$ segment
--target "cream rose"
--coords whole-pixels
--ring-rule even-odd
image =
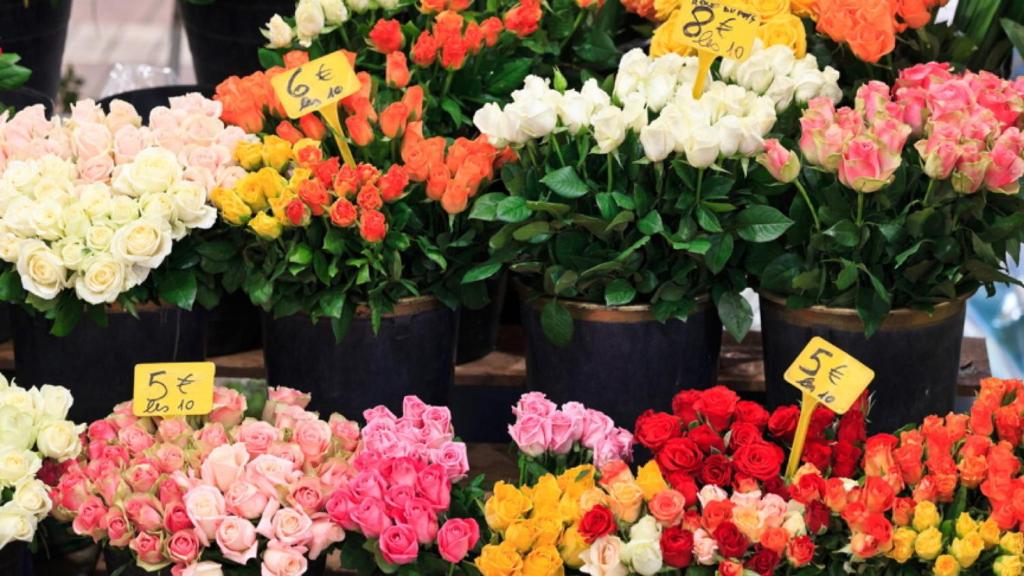
[[[31,447],[35,438],[35,424],[33,414],[13,406],[1,406],[0,411],[0,449],[6,449],[27,450]]]
[[[20,253],[20,245],[23,240],[18,236],[10,232],[4,232],[0,234],[0,259],[9,263],[15,263]]]
[[[719,153],[719,136],[715,129],[709,126],[703,126],[694,130],[687,138],[685,144],[685,151],[688,163],[697,168],[705,168],[712,165],[717,160]]]
[[[105,225],[97,225],[89,228],[85,236],[85,241],[86,245],[90,250],[97,251],[102,251],[107,250],[114,236],[114,229]]]
[[[150,193],[142,195],[139,199],[139,206],[141,214],[143,218],[151,218],[155,220],[172,221],[177,218],[177,212],[176,205],[172,197],[166,193]]]
[[[541,98],[537,98],[527,101],[514,102],[506,106],[504,112],[508,116],[511,128],[513,142],[523,142],[527,139],[545,137],[553,131],[557,123],[558,116],[554,107],[547,101]]]
[[[143,217],[126,225],[115,232],[110,245],[111,252],[114,257],[124,262],[152,269],[158,267],[166,256],[171,252],[172,244],[170,225],[165,221]]]
[[[127,102],[119,99],[115,99],[109,103],[109,112],[106,116],[105,121],[108,128],[112,134],[116,134],[121,128],[128,126],[138,128],[142,123],[142,118],[138,113],[134,106]]]
[[[342,0],[320,0],[320,4],[327,24],[334,26],[344,23],[349,17],[347,8]]]
[[[37,479],[31,479],[22,482],[16,485],[12,501],[16,506],[40,519],[46,516],[50,511],[52,507],[52,502],[49,495],[47,486],[41,481]]]
[[[38,388],[32,388],[29,392],[31,396],[40,421],[53,420],[65,420],[74,401],[71,392],[65,387],[46,384]]]
[[[116,196],[112,199],[109,217],[110,221],[116,224],[125,224],[139,218],[140,214],[140,209],[137,201],[134,197],[120,195],[122,196]]]
[[[591,120],[598,150],[603,154],[607,154],[618,148],[625,138],[627,128],[622,111],[616,106],[610,105],[599,110],[592,116]]]
[[[40,468],[42,463],[40,457],[35,453],[29,450],[11,449],[0,450],[0,486],[12,486],[25,479],[33,477]]]
[[[655,539],[633,539],[625,545],[622,551],[622,560],[630,564],[635,572],[644,576],[651,576],[658,572],[663,566],[663,560],[662,553],[659,541]]]
[[[300,0],[295,12],[296,33],[300,44],[304,47],[309,47],[323,29],[325,24],[325,16],[319,0]]]
[[[56,297],[66,284],[66,270],[60,258],[49,249],[42,241],[33,239],[23,241],[19,246],[20,251],[16,266],[24,289],[33,294],[46,300],[50,300]]]
[[[146,193],[165,192],[175,181],[180,180],[182,169],[174,153],[169,150],[161,148],[148,148],[139,152],[131,164],[125,165],[114,180],[114,187],[118,192],[132,196],[139,196]]]
[[[589,127],[590,117],[593,111],[593,103],[579,92],[575,90],[567,90],[562,96],[558,108],[558,115],[561,122],[572,134],[576,134],[581,130]]]
[[[649,70],[651,63],[650,59],[641,48],[634,48],[621,57],[612,94],[622,103],[628,95],[642,88],[649,75]]]
[[[488,103],[483,106],[474,113],[473,122],[476,127],[481,133],[487,137],[489,143],[496,147],[503,147],[508,144],[512,136],[512,131],[509,119],[498,104],[492,103]]]
[[[177,216],[187,227],[206,229],[212,226],[216,219],[216,209],[206,203],[207,199],[206,190],[200,185],[194,182],[182,181],[172,186],[169,190],[175,206]]]
[[[596,540],[588,549],[581,553],[580,557],[584,564],[580,569],[581,572],[594,576],[624,576],[628,575],[628,569],[621,561],[622,540],[615,536],[604,536]]]
[[[67,269],[72,271],[76,271],[80,268],[85,256],[85,248],[82,242],[76,239],[70,239],[56,243],[54,247]]]
[[[276,14],[267,22],[267,28],[260,31],[268,41],[268,47],[273,48],[285,48],[290,47],[293,37],[293,33],[292,29],[284,20],[280,15]]]
[[[0,549],[15,541],[29,542],[34,538],[37,522],[35,516],[23,510],[12,502],[10,502],[0,507]]]
[[[659,162],[665,159],[674,150],[676,143],[673,126],[663,118],[660,117],[648,125],[642,128],[640,132],[640,141],[644,149],[646,157],[653,162]]]
[[[62,215],[63,209],[61,205],[56,202],[50,201],[34,202],[30,216],[33,228],[34,236],[44,240],[55,240],[62,236]]]
[[[46,421],[40,428],[36,441],[36,445],[42,455],[62,462],[77,457],[81,450],[80,435],[84,430],[84,425],[77,425],[72,422],[64,420]]]
[[[117,298],[126,289],[128,272],[126,263],[118,260],[106,253],[101,252],[87,259],[82,268],[82,272],[76,277],[74,286],[78,298],[91,304],[109,304],[115,302]]]

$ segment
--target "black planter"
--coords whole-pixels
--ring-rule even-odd
[[[527,343],[527,384],[530,389],[544,392],[555,402],[580,401],[611,416],[619,426],[632,430],[637,416],[648,408],[662,410],[670,406],[673,396],[681,389],[705,389],[716,383],[722,334],[722,326],[714,307],[705,302],[686,321],[672,320],[662,323],[654,319],[647,306],[606,307],[601,305],[563,301],[573,316],[574,330],[570,343],[562,348],[553,344],[543,332],[540,322],[540,309],[544,299],[523,300],[522,314]]]
[[[0,549],[0,574],[7,576],[32,576],[34,573],[30,554],[26,543],[18,541],[14,541]]]
[[[28,2],[28,7],[24,0],[0,0],[0,46],[5,51],[19,54],[21,58],[20,64],[30,69],[33,73],[25,85],[46,94],[51,100],[56,98],[61,76],[63,55],[72,0],[48,0]]]
[[[10,305],[5,303],[0,303],[0,342],[5,342],[11,338]]]
[[[312,408],[324,415],[337,411],[349,418],[360,418],[363,410],[382,404],[397,412],[401,410],[403,396],[415,394],[429,404],[446,404],[453,381],[457,314],[431,298],[416,298],[399,302],[393,314],[384,317],[378,334],[374,336],[368,316],[358,312],[344,340],[336,345],[329,321],[322,320],[314,325],[305,314],[276,318],[264,317],[264,357],[269,385],[292,387],[312,394]]]
[[[948,413],[954,407],[966,308],[966,298],[938,305],[933,314],[905,309],[893,311],[872,338],[865,338],[862,323],[854,310],[817,307],[795,310],[787,309],[783,300],[762,294],[760,299],[763,349],[767,399],[771,407],[799,402],[799,391],[784,381],[783,374],[813,336],[820,336],[848,353],[875,371],[875,378],[868,389],[874,400],[869,416],[871,432],[891,432],[906,424],[920,423],[926,415]]]
[[[145,88],[123,92],[106,97],[97,101],[105,110],[109,110],[110,102],[116,99],[122,100],[132,105],[143,118],[147,118],[151,110],[158,106],[169,106],[169,98],[185,95],[189,93],[198,92],[207,97],[213,97],[214,91],[211,87],[202,85],[170,85],[165,86]]]
[[[205,3],[195,3],[184,0],[178,0],[198,83],[215,86],[228,77],[234,75],[242,76],[263,68],[258,60],[258,49],[267,42],[260,32],[275,13],[288,17],[293,15],[297,3],[293,0],[221,0]]]
[[[4,91],[0,91],[0,108],[13,107],[15,111],[34,105],[41,104],[45,107],[45,112],[48,117],[53,114],[54,104],[53,99],[39,91],[34,89],[22,86],[13,90]]]
[[[66,386],[76,398],[69,417],[76,422],[90,422],[107,416],[115,404],[132,399],[135,363],[202,361],[205,357],[205,314],[201,311],[188,311],[172,308],[139,310],[136,318],[126,312],[111,312],[107,314],[107,327],[101,327],[84,317],[66,337],[57,337],[50,334],[50,323],[39,314],[31,315],[20,307],[12,307],[15,356],[15,371],[20,385],[27,386],[50,384]]]
[[[262,344],[262,325],[260,311],[243,292],[239,291],[234,294],[225,294],[218,305],[207,313],[207,357],[223,356],[258,349]]]
[[[459,319],[456,363],[462,365],[479,359],[495,351],[507,289],[507,274],[503,273],[487,282],[487,286],[489,301],[483,308],[478,309],[460,308],[459,313]]]

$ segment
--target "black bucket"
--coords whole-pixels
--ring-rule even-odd
[[[137,318],[126,312],[107,312],[107,327],[102,327],[83,317],[68,336],[57,337],[50,334],[50,322],[39,314],[31,315],[20,307],[12,307],[15,356],[15,370],[20,386],[51,384],[68,387],[75,399],[69,418],[77,422],[90,422],[107,416],[115,404],[132,399],[134,368],[137,363],[202,361],[205,357],[205,313],[199,310],[189,311],[173,308],[144,309],[137,311]]]
[[[16,111],[26,108],[33,105],[42,104],[45,108],[46,117],[52,116],[54,109],[54,101],[45,94],[37,90],[23,86],[12,90],[0,91],[0,109],[11,107]]]
[[[393,313],[383,317],[378,335],[374,335],[369,317],[358,312],[341,344],[336,344],[329,321],[325,319],[313,324],[305,314],[273,319],[265,315],[264,332],[264,357],[269,385],[295,388],[312,394],[311,407],[324,415],[337,412],[351,419],[360,418],[363,410],[382,404],[396,412],[401,412],[403,396],[414,394],[429,404],[446,404],[454,378],[455,339],[457,314],[432,298],[421,297],[400,301]]]
[[[10,305],[6,303],[0,303],[0,342],[7,342],[11,337]]]
[[[765,381],[768,404],[772,407],[799,402],[799,391],[783,379],[783,374],[813,337],[818,335],[845,351],[874,371],[875,377],[868,389],[873,401],[869,415],[871,432],[891,432],[907,424],[921,422],[925,416],[933,414],[945,415],[954,408],[966,309],[966,298],[937,305],[933,314],[909,309],[893,310],[872,338],[865,338],[862,323],[854,310],[817,307],[802,309],[787,309],[783,300],[762,294],[760,300]]]
[[[295,0],[217,0],[213,2],[202,3],[179,0],[179,5],[197,79],[200,84],[216,85],[231,75],[243,76],[262,69],[258,57],[258,49],[268,43],[260,31],[274,14],[280,14],[284,17],[293,16],[296,4]]]
[[[25,0],[0,0],[0,47],[6,52],[21,55],[19,64],[30,69],[33,73],[25,85],[43,93],[51,99],[56,99],[62,71],[62,62],[72,4],[71,0],[32,0],[26,4]]]
[[[34,572],[30,553],[26,543],[18,541],[14,541],[9,543],[0,549],[0,574],[7,576],[33,576]]]
[[[143,88],[124,92],[102,98],[97,102],[105,110],[109,110],[110,103],[116,99],[122,100],[132,105],[143,118],[147,118],[151,110],[158,106],[168,106],[170,98],[197,92],[207,97],[213,97],[214,89],[209,86],[201,85],[169,85],[165,86]]]
[[[258,349],[262,344],[262,325],[260,311],[241,290],[233,294],[224,294],[218,305],[207,312],[207,354],[210,358]]]
[[[723,326],[714,307],[707,300],[684,321],[673,319],[661,323],[654,319],[647,305],[612,307],[561,300],[573,316],[574,330],[570,343],[563,347],[555,346],[543,332],[540,321],[541,298],[531,302],[524,298],[522,308],[527,344],[527,387],[546,393],[554,402],[579,401],[612,417],[618,425],[632,430],[637,416],[647,409],[662,410],[669,406],[675,394],[682,389],[704,389],[716,384]]]
[[[503,273],[486,282],[489,301],[484,307],[477,309],[463,308],[459,309],[459,319],[456,363],[460,365],[483,358],[495,350],[507,291],[507,274]]]

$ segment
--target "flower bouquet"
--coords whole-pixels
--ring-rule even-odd
[[[289,389],[268,389],[268,401],[260,418],[246,417],[246,398],[230,388],[215,387],[213,410],[205,417],[138,418],[132,415],[130,402],[117,405],[111,415],[88,426],[84,455],[65,470],[53,493],[55,517],[72,523],[73,530],[119,551],[129,550],[136,565],[150,571],[171,567],[176,574],[206,574],[233,569],[279,576],[304,574],[310,561],[320,558],[328,548],[344,539],[344,531],[329,518],[325,505],[330,492],[344,485],[352,474],[350,460],[359,443],[359,426],[334,413],[327,421],[304,409],[310,397]]]

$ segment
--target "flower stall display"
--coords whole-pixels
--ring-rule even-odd
[[[796,223],[775,242],[762,246],[751,269],[762,294],[762,316],[769,395],[778,403],[791,390],[780,378],[783,370],[810,337],[811,326],[831,326],[830,340],[872,367],[877,372],[875,425],[882,431],[952,407],[964,320],[964,299],[984,285],[990,292],[996,282],[1014,281],[1003,272],[1005,256],[1016,257],[1023,233],[1019,181],[1024,172],[1024,142],[1020,130],[1024,102],[1019,81],[1016,85],[988,73],[954,74],[946,64],[931,63],[904,70],[894,86],[872,81],[858,90],[854,106],[837,108],[827,99],[814,99],[800,117],[799,155],[772,139],[760,159],[787,191],[771,200]],[[921,391],[922,403],[900,402],[914,389]],[[927,342],[907,335],[928,333]]]
[[[583,398],[621,423],[632,422],[645,406],[667,402],[680,387],[706,387],[714,382],[721,332],[715,306],[726,328],[740,339],[750,327],[752,312],[738,293],[746,286],[741,261],[749,246],[774,240],[792,224],[790,219],[752,194],[760,182],[772,180],[765,168],[752,162],[776,123],[777,111],[809,97],[839,98],[833,71],[818,71],[812,57],[798,61],[782,48],[769,54],[779,72],[775,91],[759,84],[751,89],[715,80],[697,100],[692,95],[698,60],[670,54],[652,59],[638,49],[624,55],[609,94],[590,79],[579,91],[554,89],[547,81],[531,75],[506,107],[488,103],[475,114],[474,121],[492,144],[516,149],[520,161],[502,168],[502,179],[509,192],[486,193],[475,200],[469,217],[504,224],[489,242],[494,251],[511,248],[511,268],[531,302],[523,308],[529,347],[527,362],[529,383],[561,402]],[[796,77],[806,78],[798,95]]]
[[[359,450],[352,462],[349,479],[329,496],[326,506],[331,519],[347,531],[342,557],[343,566],[361,573],[370,573],[377,569],[386,573],[402,572],[436,574],[453,573],[477,546],[480,535],[476,506],[483,495],[481,488],[482,476],[464,485],[457,485],[469,472],[466,445],[456,439],[448,407],[428,405],[414,395],[404,398],[401,416],[397,416],[384,406],[378,406],[364,412],[365,423]]]
[[[203,417],[138,418],[132,415],[130,402],[117,405],[108,417],[89,424],[83,456],[65,469],[53,494],[55,517],[71,522],[75,533],[92,537],[114,551],[129,551],[133,563],[149,571],[170,567],[177,573],[195,574],[234,570],[272,574],[302,574],[331,547],[344,539],[344,530],[330,519],[326,506],[329,496],[353,475],[351,459],[361,440],[357,424],[333,413],[327,421],[304,409],[310,396],[285,388],[268,389],[268,400],[261,417],[246,417],[246,398],[230,388],[215,387],[213,410]]]

